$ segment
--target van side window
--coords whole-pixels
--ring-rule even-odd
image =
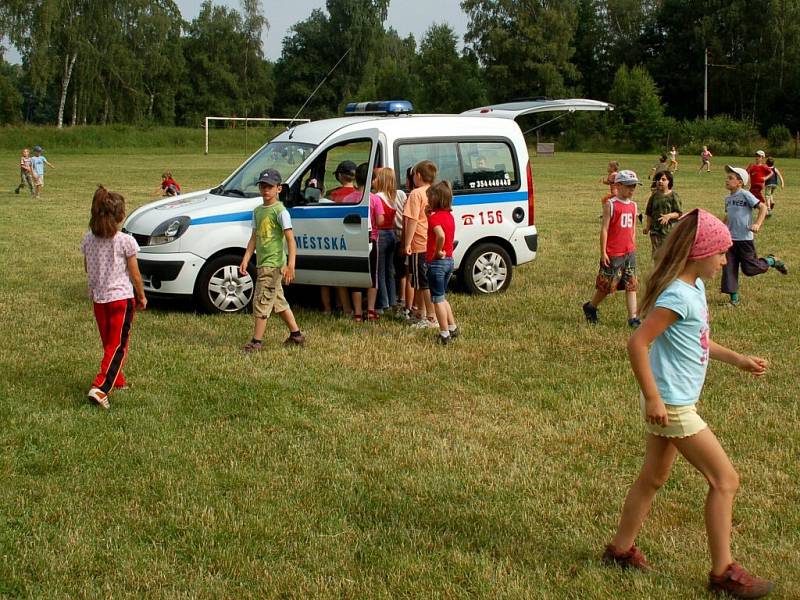
[[[432,160],[439,169],[437,179],[448,180],[456,193],[482,190],[493,191],[516,189],[520,185],[518,171],[510,143],[503,141],[489,141],[445,142],[425,142],[403,141],[397,144],[396,149],[397,157],[398,187],[403,187],[406,169],[422,160]]]
[[[355,170],[360,163],[368,162],[372,151],[371,140],[351,140],[345,143],[331,147],[317,157],[311,165],[295,182],[288,194],[288,203],[292,205],[358,204],[362,201],[363,195],[355,191]]]

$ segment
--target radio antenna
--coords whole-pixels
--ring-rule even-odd
[[[287,127],[287,128],[291,128],[294,122],[298,117],[309,102],[325,82],[328,78],[344,59],[352,48],[348,48],[345,52],[317,86],[312,92],[294,116]]]

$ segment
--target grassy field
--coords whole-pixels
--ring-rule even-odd
[[[47,187],[39,202],[11,192],[17,181],[16,152],[0,154],[0,309],[0,596],[42,598],[148,597],[167,598],[345,597],[350,598],[702,598],[709,564],[702,518],[705,482],[685,461],[678,462],[638,540],[659,574],[628,574],[601,566],[598,557],[615,528],[624,494],[639,469],[644,446],[636,388],[624,351],[628,330],[621,296],[602,304],[600,326],[585,325],[580,306],[592,293],[598,255],[599,202],[607,155],[561,154],[535,162],[540,253],[536,261],[517,270],[508,293],[495,297],[450,296],[464,336],[447,348],[436,347],[429,336],[387,319],[374,327],[299,309],[297,317],[308,338],[307,348],[284,349],[280,320],[269,320],[264,353],[246,357],[239,350],[251,333],[251,315],[207,316],[168,304],[154,304],[136,319],[126,372],[132,389],[112,395],[112,410],[103,413],[83,398],[101,355],[78,248],[96,182],[125,194],[132,208],[146,202],[168,168],[187,191],[216,184],[242,160],[242,155],[61,155],[51,147]],[[757,240],[758,250],[783,255],[791,269],[788,278],[773,272],[742,282],[742,306],[725,309],[716,281],[708,284],[715,341],[769,358],[772,372],[759,382],[721,363],[711,367],[700,407],[740,472],[742,484],[735,511],[734,553],[748,568],[778,581],[777,598],[800,598],[800,430],[798,424],[798,233],[800,161],[781,160],[789,186]],[[724,158],[715,158],[715,172],[698,176],[694,157],[684,159],[675,183],[686,207],[701,206],[721,215]],[[622,156],[623,166],[647,173],[651,157]],[[649,242],[640,234],[639,265],[650,268]],[[643,207],[647,192],[642,188],[635,197]]]

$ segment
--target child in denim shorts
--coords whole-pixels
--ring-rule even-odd
[[[266,169],[259,175],[258,186],[264,203],[253,210],[252,233],[239,268],[240,274],[247,275],[247,268],[251,257],[256,251],[258,275],[253,300],[253,309],[255,320],[253,337],[244,347],[245,353],[262,350],[262,340],[266,327],[266,321],[272,312],[278,313],[288,328],[291,335],[283,342],[287,345],[302,345],[305,340],[297,325],[292,311],[284,296],[282,285],[282,279],[288,286],[294,279],[296,253],[296,245],[293,233],[290,215],[278,198],[281,188],[281,175],[276,169]],[[283,248],[284,237],[288,248],[288,260]]]
[[[459,335],[460,331],[455,321],[452,309],[446,298],[446,288],[454,269],[453,250],[455,223],[452,213],[452,189],[449,181],[442,181],[429,187],[426,191],[428,205],[427,212],[428,227],[426,253],[427,277],[434,309],[440,328],[435,340],[442,345],[447,345],[451,340]]]
[[[637,314],[637,297],[638,283],[636,273],[635,238],[636,203],[631,200],[636,187],[640,182],[635,172],[624,169],[616,174],[617,194],[604,205],[600,241],[601,255],[600,266],[596,281],[596,290],[591,300],[582,306],[586,320],[593,324],[598,323],[598,314],[597,307],[607,295],[613,294],[615,290],[625,290],[628,313],[628,325],[634,328],[640,324]]]

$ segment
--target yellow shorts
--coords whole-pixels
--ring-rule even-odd
[[[706,423],[699,415],[696,410],[696,404],[686,405],[675,405],[665,404],[668,418],[668,426],[663,426],[645,421],[645,425],[647,432],[657,436],[672,438],[683,438],[695,435],[707,427]],[[640,392],[640,406],[642,417],[646,417],[644,396]]]
[[[272,312],[280,313],[290,308],[284,296],[282,285],[282,276],[280,267],[259,267],[253,300],[253,312],[256,317],[265,319],[269,317]]]

